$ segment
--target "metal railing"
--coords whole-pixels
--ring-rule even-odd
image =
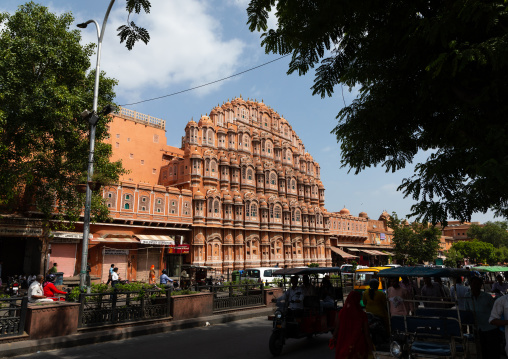
[[[0,299],[0,338],[12,336],[22,335],[24,331],[28,299],[27,297],[18,297],[16,298],[4,298]]]
[[[198,290],[207,289],[213,292],[213,312],[218,312],[228,310],[253,307],[257,306],[264,305],[264,285],[262,284],[240,284],[228,285],[202,286],[198,287]]]
[[[138,321],[150,319],[170,317],[171,295],[171,289],[168,288],[164,290],[149,290],[133,292],[123,292],[117,291],[110,293],[81,293],[79,297],[80,306],[78,324],[79,328]]]

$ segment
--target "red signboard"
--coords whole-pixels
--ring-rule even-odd
[[[168,254],[189,254],[190,252],[190,245],[188,244],[182,244],[178,245],[169,245],[168,248]]]

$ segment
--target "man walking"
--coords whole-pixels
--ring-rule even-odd
[[[109,274],[107,283],[106,283],[108,286],[110,282],[111,284],[112,280],[112,275],[115,265],[113,264],[111,264],[111,266],[109,270]]]

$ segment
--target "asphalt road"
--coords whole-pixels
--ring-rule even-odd
[[[268,341],[271,333],[272,323],[265,317],[257,318],[204,327],[138,337],[130,339],[38,353],[15,357],[19,358],[48,359],[66,359],[79,358],[90,359],[101,358],[136,359],[183,358],[187,359],[198,358],[220,359],[239,358],[243,359],[258,358],[273,358],[268,349]],[[332,334],[314,336],[312,339],[291,339],[287,341],[280,358],[303,359],[315,358],[332,359],[335,353],[328,348],[328,341]]]

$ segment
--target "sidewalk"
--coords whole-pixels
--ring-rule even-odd
[[[149,324],[112,329],[101,329],[93,331],[89,330],[68,336],[48,338],[37,340],[29,340],[0,344],[0,358],[10,357],[44,351],[92,344],[110,341],[126,339],[139,336],[192,328],[204,326],[224,323],[262,316],[267,316],[273,313],[274,308],[269,307],[254,309],[222,314],[217,314],[210,316],[177,321],[171,321],[160,323]]]

